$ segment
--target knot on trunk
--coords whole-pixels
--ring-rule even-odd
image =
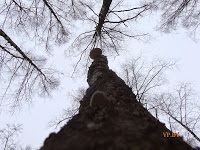
[[[90,55],[91,60],[92,59],[96,59],[102,55],[102,50],[99,48],[95,48],[91,50]]]

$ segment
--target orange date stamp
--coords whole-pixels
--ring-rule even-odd
[[[167,138],[171,138],[170,137],[172,138],[177,137],[179,136],[179,132],[163,132],[162,135],[163,133],[163,137]]]

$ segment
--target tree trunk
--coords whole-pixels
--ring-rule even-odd
[[[89,86],[84,97],[80,103],[79,113],[72,118],[57,134],[51,134],[45,141],[41,149],[42,150],[192,150],[193,148],[183,141],[183,138],[167,129],[164,124],[160,122],[149,113],[137,100],[131,89],[127,86],[123,80],[116,75],[116,73],[109,69],[107,59],[105,56],[101,55],[93,61],[89,69],[87,83],[88,81]],[[92,95],[97,91],[103,91],[109,102],[102,105],[97,101],[102,100]]]

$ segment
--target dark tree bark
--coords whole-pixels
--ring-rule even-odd
[[[176,150],[192,150],[193,148],[183,141],[183,137],[174,137],[171,131],[165,127],[165,125],[152,116],[137,100],[131,89],[126,85],[124,81],[117,76],[116,73],[109,69],[107,59],[105,56],[101,55],[93,61],[89,69],[87,81],[90,87],[87,90],[85,95],[80,104],[79,113],[72,118],[57,134],[53,133],[46,139],[41,149],[42,150],[162,150],[167,150],[171,149]],[[91,106],[91,98],[95,91],[101,91],[105,93],[110,102],[105,106]],[[169,132],[171,136],[165,138],[163,133]]]
[[[109,8],[112,2],[112,0],[103,0],[103,2],[99,15],[99,21],[97,26],[96,29],[95,35],[100,36],[101,36],[101,32],[103,25],[105,21],[106,16],[109,10]]]

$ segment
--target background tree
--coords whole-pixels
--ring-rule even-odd
[[[157,107],[153,107],[156,108],[159,113],[157,113],[161,116],[165,115],[168,119],[168,123],[171,130],[176,131],[180,131],[184,137],[185,137],[187,142],[191,145],[195,145],[200,142],[199,131],[200,131],[200,127],[199,120],[200,122],[199,104],[199,100],[195,94],[191,84],[187,83],[180,83],[173,91],[169,92],[164,92],[159,95],[155,96],[153,99]]]
[[[158,9],[162,11],[162,18],[161,25],[159,25],[161,30],[167,32],[168,32],[172,29],[173,30],[179,29],[180,25],[185,28],[190,30],[193,35],[196,35],[196,32],[198,35],[199,29],[199,24],[200,24],[199,20],[200,16],[199,1],[195,0],[185,0],[181,1],[167,0],[163,0],[159,1],[155,0],[154,2]]]
[[[16,125],[18,126],[12,125],[8,125],[7,123],[7,127],[3,129],[0,130],[0,136],[2,148],[4,150],[11,150],[16,148],[17,144],[18,143],[14,142],[14,140],[15,136],[16,136],[20,133],[22,128],[21,129],[21,125]]]
[[[164,88],[166,84],[169,85],[169,82],[167,82],[166,74],[168,70],[173,70],[176,66],[176,62],[172,60],[156,59],[154,58],[150,64],[142,59],[142,54],[140,56],[134,59],[126,60],[126,63],[123,64],[122,67],[121,75],[127,85],[129,85],[136,96],[136,99],[143,104],[144,107],[152,113],[155,117],[159,119],[167,118],[169,119],[164,119],[165,123],[169,126],[171,130],[175,132],[178,131],[185,137],[187,142],[192,145],[196,145],[200,141],[199,136],[199,132],[200,126],[199,121],[200,115],[198,102],[199,102],[198,98],[195,94],[194,89],[192,89],[192,85],[188,83],[182,83],[172,90],[169,90],[170,86]]]
[[[58,72],[54,69],[44,65],[47,60],[44,56],[44,52],[41,57],[36,54],[36,47],[33,47],[31,51],[23,45],[20,45],[18,40],[14,39],[15,36],[22,37],[26,37],[26,43],[34,44],[40,46],[40,52],[45,46],[45,50],[50,54],[50,49],[54,49],[55,43],[59,45],[67,42],[70,32],[69,30],[74,24],[70,21],[78,19],[85,14],[85,10],[81,3],[73,0],[65,2],[66,1],[58,1],[36,0],[29,2],[18,0],[6,0],[0,2],[0,18],[1,16],[0,25],[0,56],[1,84],[3,88],[0,93],[1,95],[1,104],[3,103],[3,99],[8,99],[11,101],[5,105],[10,105],[14,108],[25,101],[30,101],[32,95],[36,93],[40,95],[50,95],[50,91],[58,86],[59,83],[58,78]]]
[[[72,5],[73,11],[75,11],[75,3],[68,3],[56,2],[60,7],[65,8],[63,11],[57,11],[59,10],[54,4],[47,1],[46,0],[40,1],[35,0],[29,3],[24,2],[16,0],[0,1],[1,6],[0,11],[1,20],[0,25],[0,33],[1,39],[0,43],[1,53],[1,61],[0,66],[2,76],[7,78],[2,78],[7,81],[3,86],[5,87],[3,92],[1,94],[3,95],[1,99],[5,99],[5,96],[10,95],[14,93],[14,105],[18,105],[19,102],[23,99],[29,100],[34,90],[36,90],[39,86],[42,94],[49,94],[49,90],[54,88],[58,85],[58,81],[55,78],[55,71],[50,69],[44,68],[44,63],[45,59],[40,57],[35,57],[36,54],[31,54],[24,48],[15,42],[6,32],[15,32],[20,31],[18,34],[25,36],[31,40],[35,40],[35,44],[39,44],[41,43],[45,44],[46,50],[49,50],[50,46],[49,45],[52,40],[58,42],[56,43],[61,43],[65,41],[68,35],[68,31],[63,24],[69,24],[68,16],[65,16],[72,10],[66,8],[69,8],[67,4]],[[18,86],[14,89],[12,88],[16,81]],[[14,92],[10,94],[9,92],[14,90]]]
[[[29,146],[27,146],[23,148],[22,145],[19,145],[19,141],[17,141],[17,137],[18,137],[22,130],[22,125],[15,125],[7,124],[5,128],[0,129],[0,141],[1,145],[0,148],[3,150],[29,150],[33,149]]]
[[[175,69],[176,65],[176,61],[172,60],[165,60],[157,58],[154,58],[149,64],[148,62],[143,60],[142,56],[141,54],[138,58],[128,59],[121,67],[124,81],[131,87],[138,101],[142,103],[147,107],[148,103],[149,104],[148,100],[150,101],[152,94],[152,93],[156,93],[157,90],[168,81],[165,76],[164,74],[169,70]]]

